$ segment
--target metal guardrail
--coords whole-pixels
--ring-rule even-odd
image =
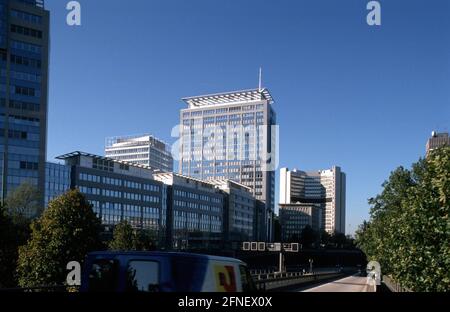
[[[405,287],[403,287],[392,279],[391,277],[387,275],[383,275],[382,277],[382,281],[391,292],[411,292],[413,291]]]
[[[339,271],[331,271],[333,272],[310,273],[296,272],[280,273],[276,273],[262,274],[254,277],[255,284],[258,290],[263,291],[268,291],[302,284],[317,281],[323,280],[331,278],[338,277],[344,274],[343,272]]]

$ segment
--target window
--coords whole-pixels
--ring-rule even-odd
[[[17,18],[21,19],[28,22],[35,24],[42,24],[42,17],[37,15],[28,13],[21,11],[15,10],[11,10],[11,16]]]
[[[29,36],[37,38],[42,38],[42,31],[26,27],[24,27],[17,25],[11,24],[11,29],[10,27],[11,32],[16,33],[27,36]]]
[[[89,274],[89,291],[100,292],[112,292],[116,291],[118,284],[118,277],[119,265],[117,260],[105,259],[97,260],[93,263],[91,270]]]
[[[41,46],[29,43],[26,43],[21,41],[17,41],[11,40],[10,44],[11,46],[11,48],[21,50],[35,53],[40,54],[42,49],[42,47]]]
[[[29,66],[37,68],[41,68],[41,61],[36,59],[30,58],[29,58],[22,56],[11,54],[10,59],[12,64],[13,63],[19,65]]]
[[[159,263],[152,261],[130,261],[128,264],[126,280],[126,291],[131,292],[159,292]]]

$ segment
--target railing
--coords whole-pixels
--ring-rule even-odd
[[[403,287],[392,279],[391,277],[387,275],[383,275],[382,280],[382,281],[391,292],[411,292],[413,291],[405,287]]]
[[[253,275],[253,276],[257,289],[263,291],[267,291],[279,289],[303,284],[338,277],[344,274],[341,270],[335,270],[334,271],[315,273],[290,272],[278,273],[280,272]]]

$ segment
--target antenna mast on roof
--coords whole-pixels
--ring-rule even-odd
[[[262,69],[260,66],[259,73],[259,89],[258,89],[260,93],[262,90]]]

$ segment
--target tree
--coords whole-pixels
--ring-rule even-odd
[[[449,225],[450,203],[450,147],[442,147],[431,152],[427,159],[421,159],[408,170],[401,167],[395,170],[384,184],[382,193],[369,201],[372,207],[370,221],[362,224],[356,234],[356,241],[358,245],[366,254],[369,260],[377,260],[381,265],[383,271],[389,274],[400,284],[415,291],[450,291],[450,229]]]
[[[118,251],[135,250],[135,242],[136,240],[134,231],[131,225],[126,221],[122,221],[116,225],[113,231],[113,239],[109,243],[109,249]]]
[[[306,225],[302,230],[300,238],[300,242],[301,242],[304,248],[309,248],[316,242],[317,236],[316,232],[314,231],[310,225]]]
[[[279,216],[275,216],[274,221],[274,241],[278,242],[281,241],[281,225]]]
[[[38,215],[41,209],[40,204],[41,196],[37,188],[28,182],[24,182],[15,189],[9,193],[5,199],[4,205],[8,212],[11,216],[16,224],[23,222],[24,220]]]
[[[18,237],[16,234],[16,228],[11,218],[6,213],[3,208],[0,208],[0,288],[4,288],[7,287],[11,288],[16,286],[16,281],[14,272],[16,267],[18,243]]]
[[[77,261],[82,263],[87,253],[95,250],[104,249],[100,238],[101,228],[101,222],[93,212],[92,207],[81,193],[77,190],[71,190],[50,202],[47,210],[36,220],[31,224],[31,237],[27,244],[19,249],[18,271],[19,285],[23,287],[64,285],[67,273],[66,266],[69,261]]]
[[[146,251],[155,250],[157,249],[158,245],[158,233],[154,230],[149,229],[145,229],[143,230],[139,230],[136,232],[135,239],[135,246],[136,250]]]
[[[330,234],[327,232],[323,230],[320,234],[320,243],[326,247],[330,244],[332,238]]]
[[[338,248],[342,248],[347,245],[347,238],[345,234],[338,232],[334,232],[332,236],[331,237],[331,241],[333,242],[334,246]]]
[[[109,243],[109,249],[112,250],[121,251],[134,250],[138,251],[153,250],[156,248],[157,234],[155,231],[147,229],[148,230],[134,230],[130,223],[125,220],[115,226],[113,233],[113,239]]]

